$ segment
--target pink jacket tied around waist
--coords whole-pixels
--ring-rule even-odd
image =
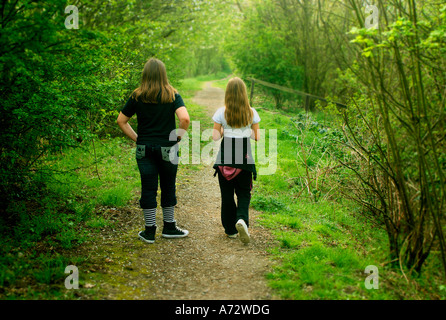
[[[229,181],[235,178],[242,170],[243,169],[224,166],[218,166],[219,169],[225,179]]]

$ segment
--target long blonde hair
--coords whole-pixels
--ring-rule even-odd
[[[228,125],[234,128],[241,128],[250,125],[252,122],[253,116],[253,112],[250,106],[246,87],[245,83],[239,77],[235,77],[230,79],[227,85],[225,95],[225,118]]]
[[[172,103],[175,99],[175,95],[178,91],[169,83],[165,66],[163,62],[155,58],[151,58],[146,63],[142,72],[141,85],[136,89],[134,91],[132,95],[138,102],[139,97],[143,103]],[[160,95],[160,101],[158,101],[158,95]]]

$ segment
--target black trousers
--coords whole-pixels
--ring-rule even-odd
[[[140,205],[142,209],[152,209],[157,207],[157,200],[158,180],[161,188],[161,205],[163,208],[177,205],[176,192],[176,178],[178,165],[162,159],[161,148],[160,146],[154,146],[146,145],[145,155],[137,155],[136,157],[141,179],[141,194]]]
[[[229,181],[224,178],[222,174],[218,170],[218,175],[221,194],[221,216],[222,224],[225,230],[226,234],[230,234],[230,235],[238,233],[235,227],[236,222],[242,218],[249,227],[249,207],[251,198],[252,182],[252,173],[248,171],[244,170],[233,179]],[[237,197],[237,206],[234,199],[234,198],[234,192]]]

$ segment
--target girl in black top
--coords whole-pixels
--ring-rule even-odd
[[[178,161],[177,144],[189,126],[190,120],[187,110],[181,97],[175,88],[170,85],[168,80],[165,66],[162,61],[152,58],[145,64],[142,75],[141,84],[132,94],[118,116],[117,122],[122,131],[137,144],[136,153],[136,158],[141,178],[142,187],[140,205],[143,210],[146,230],[139,232],[139,238],[148,243],[153,243],[155,239],[156,227],[156,218],[158,178],[160,183],[161,193],[161,204],[164,224],[162,236],[168,238],[179,238],[187,236],[189,232],[177,227],[174,217],[174,207],[177,203],[175,190]],[[137,114],[137,134],[128,122],[131,117]],[[179,118],[179,129],[176,134],[175,115]]]

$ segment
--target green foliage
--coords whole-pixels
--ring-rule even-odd
[[[29,1],[21,1],[15,6],[6,6],[7,15],[15,15],[14,20],[9,20],[5,17],[2,23],[2,52],[0,56],[2,112],[1,154],[0,185],[3,203],[7,204],[16,199],[25,196],[38,176],[42,177],[52,173],[41,169],[47,155],[69,148],[78,146],[81,141],[92,139],[96,126],[103,126],[102,120],[122,98],[121,93],[124,88],[124,81],[118,77],[110,77],[111,70],[119,72],[123,65],[110,57],[117,56],[116,47],[104,45],[109,41],[103,34],[84,29],[70,30],[64,28],[64,1],[35,2]]]
[[[438,248],[442,254],[443,269],[446,273],[444,222],[446,218],[444,211],[446,187],[444,180],[444,155],[446,148],[444,141],[444,91],[441,87],[446,79],[443,66],[445,62],[445,40],[438,36],[443,34],[446,24],[445,14],[446,6],[430,2],[419,8],[409,3],[405,12],[397,6],[389,12],[391,17],[381,24],[380,31],[354,27],[350,32],[355,38],[351,41],[359,54],[356,61],[342,77],[342,85],[350,83],[367,94],[352,96],[352,107],[341,114],[345,124],[346,147],[351,151],[351,156],[343,159],[343,164],[354,172],[358,178],[346,193],[367,208],[371,216],[385,224],[389,237],[391,259],[404,263],[412,272],[419,273],[433,246]],[[440,17],[431,14],[440,10]],[[382,69],[383,61],[386,67]]]
[[[244,27],[238,37],[233,39],[234,43],[241,43],[243,40],[247,43],[237,47],[231,43],[232,48],[236,48],[234,55],[235,62],[239,70],[242,74],[260,79],[281,85],[288,85],[298,88],[302,87],[302,73],[301,68],[293,63],[294,58],[292,54],[292,48],[285,47],[285,41],[277,37],[274,31],[263,25],[257,18],[249,17]]]
[[[71,298],[72,294],[66,293],[63,282],[65,267],[82,258],[76,257],[71,250],[77,247],[99,232],[114,226],[113,215],[118,213],[118,209],[136,198],[136,192],[139,187],[139,177],[134,157],[134,148],[121,138],[106,140],[96,146],[83,142],[79,148],[68,150],[62,155],[56,154],[47,157],[47,165],[54,172],[50,180],[46,180],[46,189],[38,191],[41,198],[16,200],[10,207],[10,212],[13,217],[0,217],[0,286],[8,288],[8,297],[14,299],[12,287],[17,283],[21,288],[26,281],[27,293],[18,293],[18,298]],[[35,288],[43,284],[52,287],[54,291],[46,292],[41,288]]]
[[[352,182],[355,178],[347,169],[337,165],[318,185],[318,200],[313,202],[315,191],[309,193],[304,179],[306,175],[306,164],[299,160],[298,154],[302,152],[298,142],[304,138],[304,147],[310,150],[307,164],[314,170],[312,175],[317,175],[316,164],[322,169],[333,164],[333,157],[341,157],[349,154],[339,148],[339,140],[344,138],[343,133],[333,128],[338,119],[327,119],[322,113],[310,114],[301,113],[293,115],[273,113],[258,107],[262,128],[278,130],[278,169],[274,175],[260,175],[254,185],[251,205],[257,210],[262,211],[261,223],[270,229],[279,245],[271,250],[273,257],[279,261],[267,276],[271,287],[285,299],[360,299],[429,299],[440,296],[439,286],[442,280],[437,271],[433,271],[441,264],[438,254],[429,258],[426,264],[427,272],[421,276],[411,278],[410,283],[406,282],[397,269],[388,264],[383,267],[383,262],[388,260],[386,249],[388,244],[387,235],[383,227],[375,224],[374,220],[363,214],[363,209],[343,195],[339,183],[344,180]],[[379,269],[380,290],[366,290],[364,283],[366,276],[364,270],[367,265],[376,265]]]
[[[31,298],[73,297],[55,288],[63,276],[62,268],[71,261],[62,254],[83,243],[91,234],[114,225],[110,214],[133,199],[138,180],[132,148],[120,139],[112,139],[118,131],[115,121],[119,109],[139,83],[142,67],[147,59],[154,56],[166,62],[170,81],[189,98],[205,81],[221,79],[234,67],[245,78],[249,76],[322,96],[329,93],[334,101],[346,101],[350,108],[341,113],[331,104],[323,108],[332,115],[295,113],[290,117],[281,112],[273,114],[260,110],[262,128],[278,129],[278,170],[275,175],[261,176],[252,200],[253,207],[264,212],[263,223],[272,229],[279,245],[272,253],[281,261],[269,276],[272,285],[284,298],[373,299],[444,297],[444,287],[438,285],[439,271],[445,264],[444,248],[445,166],[444,109],[446,5],[432,1],[377,1],[381,13],[379,30],[364,28],[363,1],[350,0],[342,2],[299,0],[237,1],[235,6],[224,1],[151,0],[78,1],[81,28],[69,30],[64,27],[66,0],[3,1],[0,22],[0,110],[2,114],[0,138],[0,287],[11,287],[24,281],[34,286],[46,285],[47,293],[28,293]],[[408,275],[410,282],[406,283],[390,264],[383,268],[383,290],[373,291],[363,289],[363,269],[366,264],[378,264],[398,257],[400,271]],[[212,124],[201,107],[190,103],[188,109],[205,127]],[[269,92],[279,107],[288,96],[274,90]],[[22,297],[20,292],[11,292],[9,298]],[[386,254],[387,236],[392,258]],[[224,89],[225,81],[216,84]],[[181,79],[197,75],[201,78]]]
[[[329,1],[293,0],[289,1],[269,0],[267,1],[248,1],[243,9],[243,18],[239,20],[231,40],[227,41],[227,51],[231,53],[233,62],[239,72],[245,77],[253,77],[265,81],[302,91],[318,96],[323,96],[332,89],[329,77],[334,73],[334,63],[327,51],[334,48],[341,49],[321,28],[324,23],[321,12],[333,11],[333,7]],[[274,97],[276,107],[282,107],[285,99],[296,100],[296,97],[274,89],[263,89]],[[310,100],[306,106],[312,109],[316,105]]]
[[[166,63],[169,79],[177,87],[186,73],[216,73],[228,67],[215,39],[221,39],[218,29],[219,24],[214,22],[219,10],[226,7],[212,1],[138,1],[81,1],[76,4],[79,10],[79,29],[66,29],[64,23],[67,16],[64,11],[68,1],[58,0],[35,1],[21,0],[17,2],[7,1],[2,7],[0,49],[1,111],[3,115],[1,121],[2,131],[0,135],[0,190],[3,215],[13,210],[15,200],[26,198],[33,199],[53,175],[54,170],[46,165],[48,155],[79,147],[83,141],[91,141],[96,137],[109,137],[121,132],[115,124],[117,111],[126,101],[131,93],[139,84],[142,69],[148,58],[155,56]],[[121,201],[110,196],[105,202]],[[191,59],[199,63],[194,68],[190,63]],[[204,41],[214,44],[204,48]]]
[[[298,89],[303,86],[303,71],[302,66],[296,63],[295,50],[274,26],[275,21],[268,20],[268,13],[273,4],[259,2],[254,6],[246,8],[241,25],[227,42],[227,51],[231,53],[232,59],[238,71],[245,77],[252,77],[276,84]],[[286,95],[274,89],[267,90],[274,95],[276,103],[276,107],[281,107],[282,101]]]

